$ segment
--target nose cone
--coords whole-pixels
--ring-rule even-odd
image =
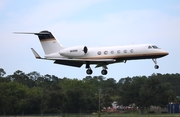
[[[170,53],[166,52],[165,51],[165,55],[168,55]]]
[[[168,55],[169,53],[166,51],[164,51],[164,55]]]
[[[169,53],[166,51],[162,50],[161,53],[163,56],[167,56]]]

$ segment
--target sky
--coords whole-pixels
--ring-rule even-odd
[[[122,78],[137,76],[149,76],[155,73],[165,74],[180,73],[180,29],[180,0],[45,0],[32,0],[28,1],[20,0],[0,0],[0,68],[2,68],[6,71],[6,75],[10,75],[19,69],[25,73],[36,71],[42,75],[48,74],[55,75],[60,78],[75,78],[82,79],[89,75],[86,74],[85,64],[80,68],[66,66],[54,64],[53,61],[39,60],[35,58],[30,48],[34,48],[43,58],[44,53],[38,38],[34,35],[17,35],[12,32],[39,32],[43,30],[47,30],[51,32],[61,44],[67,47],[83,45],[88,47],[99,46],[111,46],[135,44],[154,44],[163,49],[169,52],[168,56],[158,59],[157,60],[160,67],[159,69],[154,69],[154,64],[151,59],[145,60],[128,61],[125,63],[120,63],[108,65],[108,73],[104,78],[113,78],[117,81]],[[102,68],[93,68],[96,66],[91,65],[93,72],[92,76],[100,76]]]

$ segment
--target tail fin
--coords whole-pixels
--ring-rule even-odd
[[[46,55],[57,52],[62,49],[63,49],[62,45],[58,42],[52,34],[51,32],[47,31],[42,31],[38,33],[31,33],[17,32],[19,34],[34,34],[38,36],[44,51],[44,52]]]
[[[46,55],[49,54],[56,52],[57,52],[63,48],[61,44],[60,46],[60,44],[55,38],[52,34],[51,32],[47,31],[42,31],[39,33],[34,34],[37,35],[38,35],[40,41],[43,48],[44,52]]]

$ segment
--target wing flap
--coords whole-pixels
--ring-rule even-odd
[[[56,64],[60,64],[70,66],[76,67],[80,67],[85,63],[82,62],[74,61],[60,60],[55,60],[54,64],[55,63]]]

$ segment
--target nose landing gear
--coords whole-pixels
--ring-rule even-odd
[[[160,67],[157,65],[157,60],[156,59],[152,59],[155,64],[154,68],[157,69]]]
[[[160,67],[157,65],[155,65],[154,68],[157,69]]]

